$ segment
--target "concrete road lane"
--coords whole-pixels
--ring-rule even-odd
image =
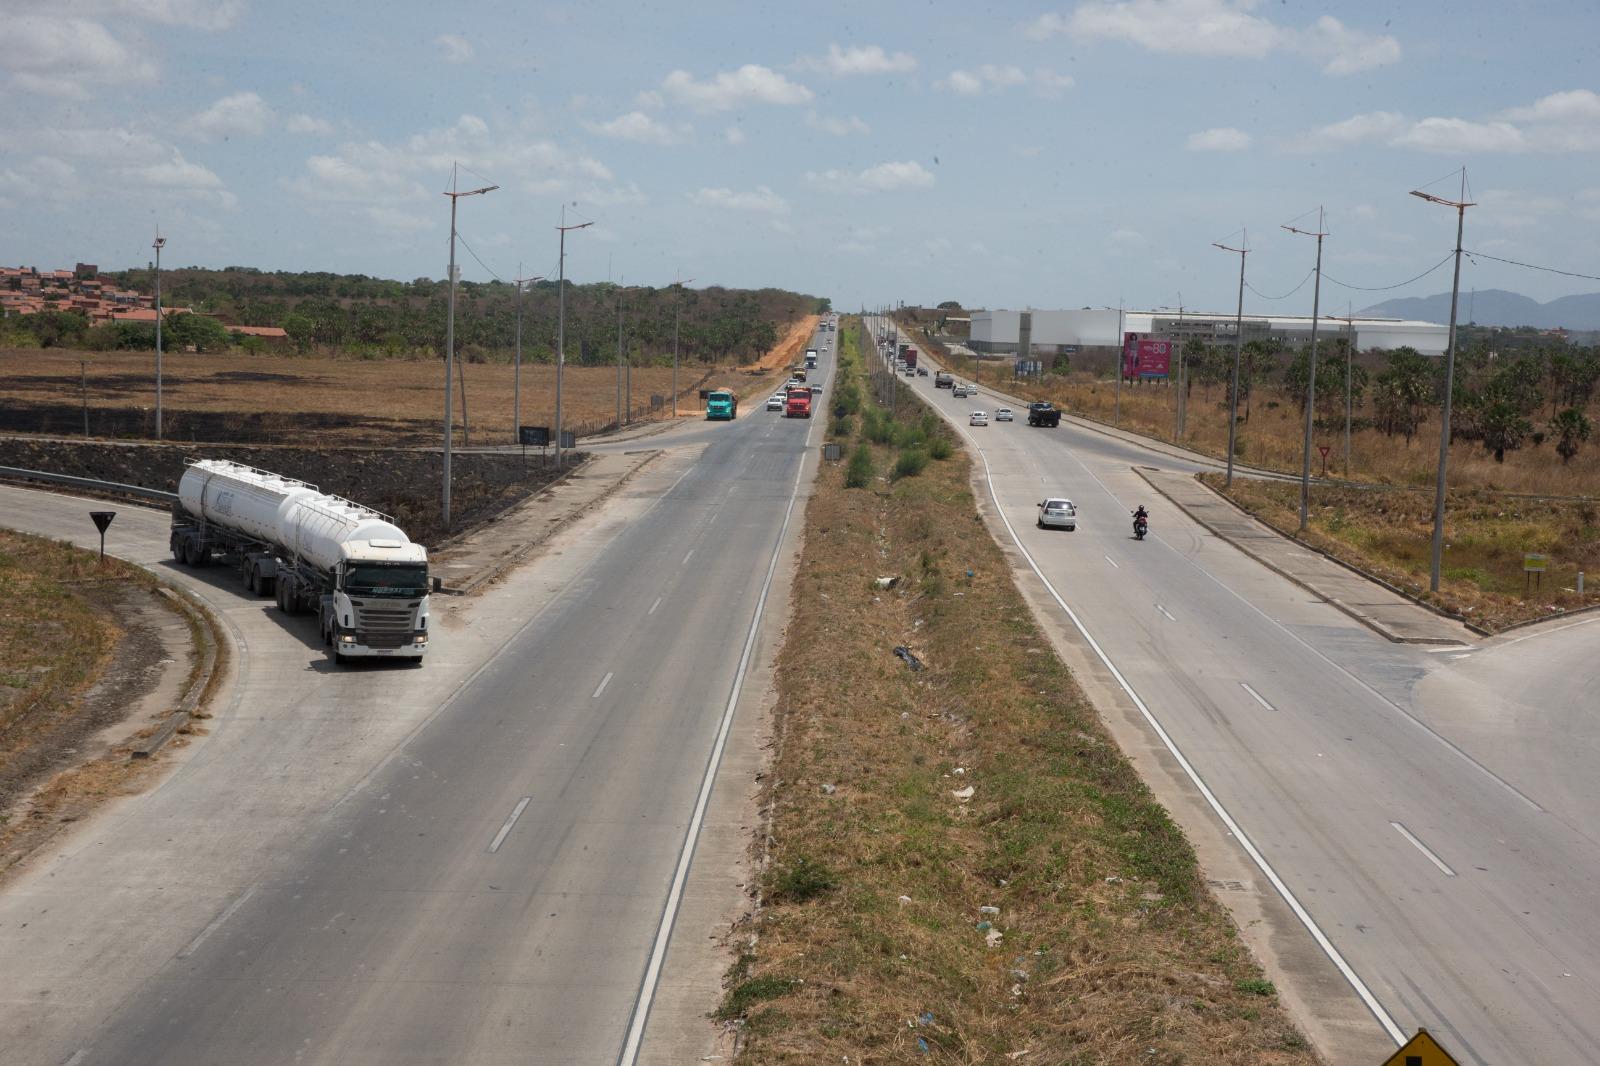
[[[1129,445],[1080,428],[1031,429],[1023,423],[967,427],[966,412],[998,406],[992,394],[959,401],[920,378],[914,385],[980,449],[995,499],[1028,553],[1151,713],[1138,730],[1161,726],[1265,861],[1256,880],[1267,891],[1269,867],[1371,999],[1372,1013],[1393,1035],[1428,1026],[1465,1062],[1600,1062],[1600,1030],[1589,1008],[1600,999],[1600,923],[1594,918],[1592,885],[1600,882],[1592,766],[1581,750],[1563,751],[1556,730],[1520,731],[1496,691],[1527,670],[1527,659],[1496,670],[1492,652],[1457,661],[1386,641],[1195,527],[1129,470]],[[1080,507],[1077,533],[1035,529],[1035,504],[1047,494],[1071,496]],[[1196,808],[1191,780],[1187,799],[1162,796],[1189,825],[1216,814]],[[1152,510],[1151,538],[1133,541],[1129,511],[1142,501]],[[1570,647],[1551,646],[1547,677],[1572,660],[1583,637],[1569,630]],[[1499,726],[1475,738],[1463,736],[1462,717]],[[1488,679],[1468,715],[1454,696]],[[1307,930],[1285,924],[1274,937],[1307,941]],[[1569,721],[1581,747],[1594,741],[1589,726]],[[1539,699],[1571,696],[1571,675]],[[1174,459],[1149,453],[1137,461],[1173,469]],[[1359,1043],[1357,1033],[1326,1035]],[[1294,957],[1284,944],[1269,953]]]
[[[178,917],[139,899],[146,950],[118,957],[70,947],[75,938],[97,944],[107,917],[86,901],[72,901],[76,931],[32,932],[54,885],[46,872],[0,896],[0,982],[17,991],[1,1004],[8,1063],[228,1063],[610,1062],[623,1043],[761,590],[817,424],[753,411],[656,463],[615,502],[556,540],[541,563],[517,573],[462,616],[456,631],[478,651],[453,668],[334,675],[356,707],[408,705],[414,695],[392,686],[390,675],[439,679],[448,689],[417,694],[407,733],[384,747],[364,745],[356,764],[319,783],[284,834],[233,842],[249,859]],[[253,834],[261,774],[302,776],[291,750],[262,767],[231,761],[240,832]],[[79,984],[85,1007],[68,1017],[43,1003],[61,986],[31,968],[27,984],[11,984],[5,970],[37,950]],[[344,727],[337,696],[313,685],[240,700],[237,716],[262,713],[257,704],[305,701],[326,715],[325,728],[299,739],[307,745]],[[178,830],[144,877],[180,881],[193,843],[178,812],[166,811]],[[86,891],[125,876],[81,852],[60,857]],[[216,817],[206,788],[158,790]]]

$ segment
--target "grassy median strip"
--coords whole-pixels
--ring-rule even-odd
[[[1190,845],[1138,779],[1033,621],[1002,556],[977,515],[966,458],[924,408],[902,402],[900,419],[887,419],[867,400],[854,320],[840,324],[841,370],[829,427],[849,461],[824,465],[809,508],[793,618],[779,663],[778,748],[769,781],[771,853],[749,952],[731,969],[720,1017],[744,1023],[744,1061],[862,1063],[894,1061],[1069,1063],[1308,1063],[1316,1061],[1201,880]]]

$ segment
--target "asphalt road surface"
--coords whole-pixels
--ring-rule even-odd
[[[10,1064],[610,1063],[644,1027],[636,1009],[670,947],[660,929],[683,884],[685,845],[702,803],[785,527],[820,435],[815,423],[752,409],[735,422],[689,429],[702,443],[671,454],[551,553],[442,624],[424,668],[331,670],[304,627],[243,596],[221,569],[185,574],[225,616],[244,650],[235,698],[157,790],[116,804],[40,858],[0,895],[0,1058]],[[9,525],[87,539],[83,500],[0,488],[0,511]],[[165,566],[166,516],[128,507],[111,538],[134,561]]]
[[[1195,772],[1183,786],[1196,796],[1202,783],[1261,856],[1256,885],[1271,894],[1269,867],[1367,994],[1372,1015],[1395,1037],[1426,1026],[1464,1063],[1600,1063],[1600,826],[1599,624],[1585,620],[1444,649],[1390,643],[1209,535],[1151,490],[1130,465],[1192,470],[1193,464],[1064,422],[1058,429],[1028,428],[1025,407],[988,392],[958,400],[929,377],[899,379],[945,414],[980,451],[979,467],[1021,545],[1128,685],[1117,698],[1141,705],[1139,729],[1164,731]],[[1079,505],[1077,532],[1037,529],[1036,504],[1048,495],[1068,496]],[[1134,541],[1129,512],[1142,502],[1151,511],[1150,538]],[[992,422],[999,406],[1015,407],[1019,422]],[[989,412],[989,427],[967,426],[972,410]],[[1206,803],[1200,817],[1221,819]],[[1311,942],[1304,927],[1286,932]]]

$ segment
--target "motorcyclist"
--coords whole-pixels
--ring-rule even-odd
[[[1133,513],[1133,522],[1135,531],[1138,532],[1142,522],[1147,529],[1148,527],[1148,512],[1142,503]]]

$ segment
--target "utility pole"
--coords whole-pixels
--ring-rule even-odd
[[[1353,389],[1352,385],[1353,363],[1353,349],[1356,337],[1353,325],[1353,303],[1347,302],[1346,352],[1346,367],[1345,384],[1346,412],[1344,442],[1343,469],[1344,476],[1348,481],[1351,450],[1351,429],[1353,410]]]
[[[1117,377],[1115,391],[1115,405],[1114,424],[1120,425],[1120,399],[1126,359],[1126,340],[1125,321],[1122,298],[1119,297],[1119,323],[1117,337],[1117,354],[1116,363]]]
[[[681,301],[683,286],[695,279],[684,280],[680,277],[673,283],[676,290],[675,305],[673,367],[671,387],[672,397],[672,419],[676,420],[678,413],[678,382],[679,360],[679,343],[681,316]]]
[[[616,424],[619,429],[624,425],[623,404],[624,354],[623,321],[623,290],[620,283],[617,294],[618,332],[617,337],[617,365],[616,399],[617,407]]]
[[[1413,190],[1410,195],[1456,209],[1458,214],[1458,225],[1443,401],[1431,552],[1430,591],[1439,591],[1442,559],[1448,456],[1451,433],[1451,413],[1453,393],[1453,377],[1457,339],[1457,312],[1465,209],[1476,204],[1466,201],[1466,173],[1462,167],[1460,200],[1450,201],[1419,190]]]
[[[562,212],[562,223],[558,226],[559,240],[558,344],[557,359],[555,420],[556,449],[555,454],[558,471],[563,463],[562,437],[563,415],[564,333],[565,312],[564,251],[565,234],[570,230],[579,230],[592,226],[592,221],[572,226],[564,225],[564,206]]]
[[[155,252],[155,268],[154,287],[156,322],[156,341],[155,345],[156,379],[155,435],[158,440],[163,439],[163,356],[162,333],[162,308],[160,262],[161,251],[165,243],[165,238],[161,237],[158,228],[153,244]]]
[[[1299,510],[1299,533],[1305,533],[1308,527],[1310,468],[1315,412],[1318,332],[1320,301],[1320,272],[1323,240],[1327,234],[1323,229],[1323,209],[1319,206],[1318,230],[1313,233],[1287,225],[1280,226],[1291,233],[1314,236],[1317,244],[1311,342],[1304,431],[1302,473]]]
[[[498,188],[498,185],[489,185],[463,192],[457,190],[457,167],[452,167],[452,188],[444,193],[451,201],[448,277],[449,281],[445,369],[444,422],[442,469],[442,521],[447,532],[451,527],[451,473],[453,416],[452,375],[454,359],[454,327],[457,272],[455,256],[457,200],[462,197],[485,194]]]
[[[80,360],[81,389],[83,424],[83,434],[86,439],[90,436],[88,406],[87,401],[86,361]]]
[[[520,367],[522,359],[523,313],[523,300],[527,285],[544,280],[543,275],[525,278],[519,277],[513,280],[517,287],[517,319],[514,370],[513,444],[520,443]],[[519,261],[518,271],[520,275],[521,265]]]
[[[1178,348],[1177,391],[1175,402],[1175,419],[1174,442],[1180,442],[1184,430],[1185,410],[1184,384],[1186,359],[1184,355],[1183,319],[1184,311],[1183,298],[1180,290],[1177,309],[1179,317],[1176,332],[1176,343]],[[1169,381],[1171,372],[1169,367]]]
[[[1241,246],[1236,248],[1213,242],[1213,246],[1230,253],[1237,253],[1240,257],[1240,274],[1236,331],[1235,355],[1230,394],[1230,413],[1225,487],[1231,487],[1236,446],[1238,394],[1242,351],[1242,303],[1245,273],[1245,261],[1248,251],[1246,230],[1241,229]]]

